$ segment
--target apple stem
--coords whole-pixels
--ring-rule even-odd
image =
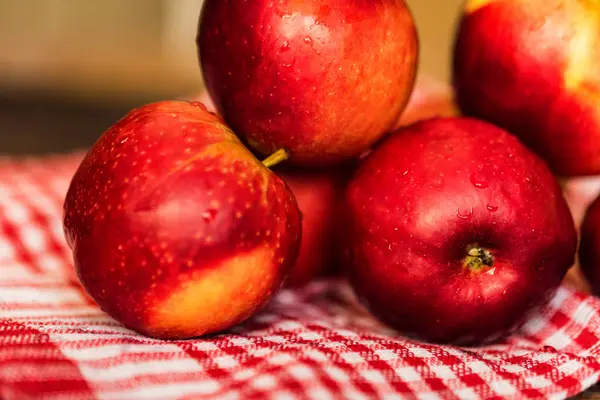
[[[490,251],[484,248],[480,247],[476,244],[467,248],[467,255],[464,261],[465,266],[476,272],[486,267],[491,267],[494,261],[492,255]]]
[[[284,148],[278,150],[272,154],[262,161],[262,162],[267,168],[271,168],[276,165],[289,159],[290,158],[290,154],[288,150]]]

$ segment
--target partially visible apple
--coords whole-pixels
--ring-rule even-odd
[[[337,258],[337,241],[340,207],[342,203],[344,189],[353,169],[353,164],[337,168],[319,169],[300,169],[292,167],[277,167],[273,170],[286,182],[295,196],[302,215],[302,238],[299,256],[295,265],[290,272],[286,285],[293,287],[301,286],[318,277],[336,270]]]
[[[589,177],[576,177],[567,179],[563,181],[563,189],[565,197],[569,205],[577,227],[581,234],[582,225],[587,211],[590,206],[600,194],[600,177],[597,176]],[[591,288],[581,269],[579,258],[577,264],[568,272],[565,283],[569,286],[583,292],[587,293],[591,293]]]
[[[576,177],[567,179],[562,181],[562,185],[565,197],[570,207],[575,223],[578,228],[582,225],[586,213],[589,207],[600,194],[600,176],[588,176],[584,177]]]
[[[454,101],[454,94],[451,86],[443,81],[437,80],[428,75],[422,74],[417,77],[416,85],[405,110],[395,125],[395,129],[410,125],[419,121],[436,117],[449,117],[458,116],[459,112],[458,108]]]
[[[254,149],[266,155],[282,148],[288,149],[292,163],[312,166],[336,164],[357,157],[393,127],[406,105],[414,85],[418,58],[418,40],[413,18],[404,0],[376,0],[366,1],[344,0],[228,0],[205,0],[201,16],[197,41],[202,69],[207,88],[224,120]]]
[[[600,3],[596,1],[556,0],[468,0],[456,40],[454,60],[454,83],[459,104],[463,114],[484,119],[504,128],[516,135],[545,159],[556,173],[567,176],[600,174],[600,45]]]
[[[218,111],[211,98],[208,92],[206,91],[202,91],[202,92],[193,96],[191,96],[191,100],[200,102],[204,104],[210,112],[212,112],[218,115]]]
[[[217,116],[208,112],[202,104],[190,102],[159,102],[134,110],[105,133],[87,155],[73,178],[65,202],[64,228],[68,243],[73,251],[77,273],[85,289],[105,311],[127,327],[152,337],[174,339],[188,338],[225,330],[249,317],[267,303],[278,290],[297,257],[300,237],[300,214],[294,197],[283,181],[257,160]]]
[[[346,193],[344,258],[348,263],[350,281],[359,298],[381,320],[410,335],[433,342],[464,344],[474,344],[496,340],[512,331],[528,312],[552,295],[573,263],[577,244],[577,237],[572,217],[557,182],[545,164],[514,137],[493,125],[469,118],[443,118],[417,123],[400,131],[383,141],[367,158],[350,183]]]
[[[580,263],[583,274],[589,283],[594,294],[600,296],[600,196],[589,206],[582,226],[581,235],[581,242],[579,252]]]

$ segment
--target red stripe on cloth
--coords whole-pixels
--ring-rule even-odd
[[[41,273],[42,271],[38,264],[37,264],[27,248],[26,248],[21,239],[18,226],[17,226],[4,218],[0,222],[0,231],[4,237],[4,239],[9,241],[15,252],[15,258],[21,265],[25,266],[30,270],[36,273]],[[0,204],[0,213],[5,212],[6,208]]]
[[[0,347],[4,350],[12,348],[18,349],[27,346],[31,353],[22,353],[15,357],[3,357],[0,352],[0,397],[4,400],[37,397],[59,393],[83,399],[96,397],[74,363],[63,355],[56,345],[52,343],[48,335],[20,323],[0,318]]]
[[[587,329],[583,329],[579,335],[575,336],[574,341],[583,349],[588,349],[598,345],[600,342],[600,326],[597,332],[593,332]]]
[[[556,326],[564,326],[570,322],[570,318],[561,311],[557,310],[550,319],[551,320],[548,320]]]
[[[57,237],[53,227],[57,222],[61,225],[62,209],[65,193],[58,195],[49,188],[47,184],[52,175],[50,171],[43,170],[36,173],[24,170],[21,165],[12,163],[11,166],[13,170],[8,179],[13,190],[12,196],[16,202],[26,205],[29,212],[29,225],[39,231],[45,239],[44,254],[49,254],[58,258],[66,268],[64,272],[68,274],[72,274],[71,260],[72,256],[61,231]],[[32,260],[36,262],[39,254],[30,254]],[[43,205],[38,204],[39,198],[44,198]],[[32,189],[28,191],[24,190],[25,185]],[[52,209],[47,209],[47,205],[53,205]]]

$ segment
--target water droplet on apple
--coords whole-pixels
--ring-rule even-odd
[[[312,44],[313,41],[311,37],[309,36],[305,36],[303,40],[305,44]]]
[[[495,206],[488,204],[487,203],[486,208],[487,210],[491,212],[495,212],[500,208],[497,206]]]
[[[290,44],[288,40],[286,40],[281,47],[280,50],[282,53],[290,50],[291,48]]]
[[[456,214],[460,219],[471,219],[473,215],[473,209],[472,207],[468,209],[470,210],[460,212],[462,211],[459,209],[461,208],[457,209]]]
[[[479,189],[484,189],[488,187],[489,183],[486,177],[479,173],[474,173],[470,175],[470,180],[473,185],[474,186]]]
[[[217,211],[213,209],[209,209],[202,214],[202,219],[207,223],[208,223],[214,220],[217,214]]]

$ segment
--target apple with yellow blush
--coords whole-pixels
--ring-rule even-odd
[[[555,173],[564,176],[596,175],[600,173],[600,64],[600,3],[596,1],[570,0],[471,0],[466,2],[455,44],[453,78],[458,105],[465,115],[484,119],[513,133],[545,159]]]
[[[294,197],[284,181],[268,169],[274,159],[268,158],[263,164],[253,156],[218,116],[209,112],[201,103],[171,101],[151,104],[132,111],[103,135],[86,156],[72,180],[64,205],[64,228],[67,241],[73,252],[77,274],[83,286],[103,310],[127,327],[148,336],[164,339],[183,339],[223,331],[243,321],[265,306],[280,287],[296,260],[300,244],[301,228],[300,214]]]

